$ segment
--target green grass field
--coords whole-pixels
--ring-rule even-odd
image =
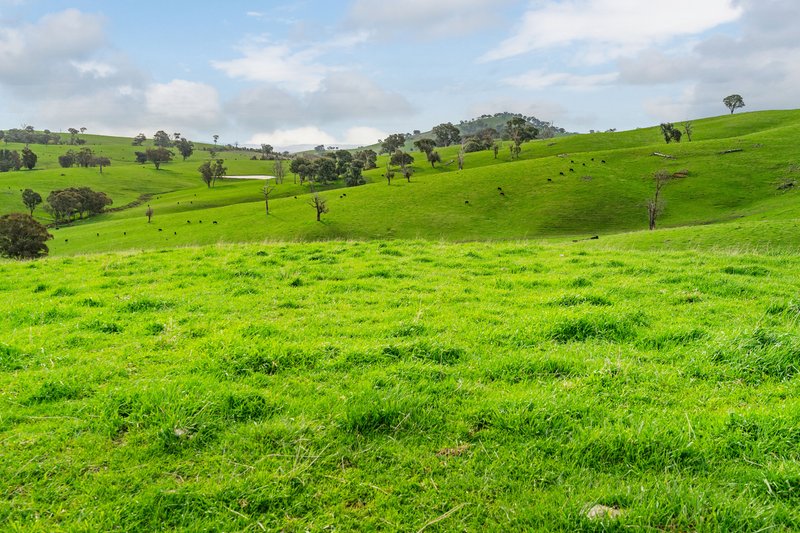
[[[53,162],[67,147],[35,147],[42,169],[0,174],[0,213],[24,210],[18,192],[85,185],[108,192],[117,207],[146,196],[155,216],[148,225],[142,204],[52,230],[51,257],[30,263],[0,259],[0,521],[3,531],[309,531],[332,530],[441,531],[791,531],[800,529],[800,209],[796,190],[777,187],[800,176],[796,139],[800,133],[800,111],[773,111],[695,120],[693,142],[665,145],[656,128],[527,142],[519,161],[510,161],[508,150],[467,154],[465,171],[416,163],[412,180],[384,181],[385,155],[360,188],[334,183],[321,192],[331,209],[318,224],[308,203],[310,189],[288,177],[272,194],[267,217],[260,182],[227,180],[208,190],[196,170],[207,152],[155,169],[134,163],[129,139],[85,136],[91,147],[114,161],[101,176],[97,169],[61,169]],[[665,208],[656,231],[646,231],[650,176],[658,169],[688,173],[664,188]],[[252,153],[222,153],[231,174],[271,174],[272,162],[251,160]],[[603,504],[619,516],[590,520],[589,510]],[[456,157],[458,146],[441,149],[444,163]]]
[[[379,529],[416,531],[438,518],[430,530],[594,530],[639,528],[714,531],[794,530],[800,527],[800,432],[797,256],[602,251],[583,245],[398,242],[375,241],[207,247],[3,263],[0,278],[0,369],[3,495],[0,516],[7,530],[110,529],[274,530]],[[596,503],[622,510],[620,518],[594,523],[584,515]]]

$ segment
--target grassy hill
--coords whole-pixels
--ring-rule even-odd
[[[779,183],[798,176],[796,153],[793,140],[800,132],[800,111],[777,111],[735,115],[695,121],[693,141],[666,145],[656,128],[575,136],[526,143],[519,161],[512,161],[505,146],[496,160],[490,151],[468,154],[464,171],[446,163],[456,158],[458,146],[441,149],[444,164],[432,169],[418,152],[411,183],[396,178],[389,187],[382,176],[386,158],[379,159],[378,168],[366,173],[369,185],[321,193],[331,209],[319,224],[307,203],[308,186],[296,185],[290,177],[273,192],[269,216],[265,216],[260,182],[227,182],[208,190],[200,181],[196,168],[205,155],[200,151],[187,161],[164,165],[160,171],[125,160],[131,147],[109,149],[117,158],[102,176],[94,169],[58,169],[46,162],[43,170],[0,175],[0,203],[6,211],[20,205],[19,188],[49,189],[65,183],[86,183],[109,193],[120,206],[147,192],[156,215],[148,226],[142,208],[109,214],[56,231],[57,237],[51,244],[53,255],[183,245],[272,240],[296,240],[393,238],[465,240],[544,238],[571,239],[635,231],[646,227],[645,203],[653,191],[649,177],[659,168],[687,175],[670,183],[664,191],[665,210],[659,221],[659,227],[699,226],[735,220],[747,224],[780,211],[779,223],[797,219],[796,190],[778,190]],[[232,174],[272,173],[272,162],[250,160],[251,153],[223,153]],[[45,160],[59,150],[49,146]],[[651,155],[655,152],[670,155],[674,160]],[[796,238],[782,244],[796,246]]]

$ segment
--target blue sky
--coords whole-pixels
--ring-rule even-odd
[[[0,0],[0,129],[28,124],[57,131],[82,126],[96,133],[135,135],[163,129],[204,141],[219,133],[221,142],[274,145],[371,143],[389,133],[425,130],[437,124],[501,111],[524,112],[572,131],[626,129],[725,113],[721,98],[732,93],[742,94],[749,110],[796,107],[800,81],[800,50],[794,26],[800,14],[797,0],[406,0],[397,4],[376,0],[198,2],[194,1]]]

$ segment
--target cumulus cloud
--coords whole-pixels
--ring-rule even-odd
[[[323,79],[330,73],[340,68],[320,60],[321,56],[336,50],[351,48],[366,41],[368,35],[362,31],[358,33],[340,35],[326,42],[318,42],[310,46],[295,48],[286,43],[274,43],[264,42],[264,38],[252,39],[238,48],[242,57],[229,60],[212,60],[211,65],[232,78],[276,84],[293,91],[304,92],[312,92],[318,90]]]
[[[182,80],[174,80],[168,83],[151,85],[146,92],[145,103],[146,112],[174,124],[182,124],[191,123],[196,126],[211,125],[217,123],[221,110],[218,92],[214,87],[206,84]]]
[[[586,62],[600,62],[637,52],[658,43],[689,35],[696,35],[720,25],[738,20],[744,10],[733,0],[653,0],[646,2],[638,0],[572,0],[562,1],[549,0],[535,3],[533,8],[527,11],[514,34],[481,57],[481,61],[492,61],[514,57],[533,51],[579,44],[586,46],[581,51]]]
[[[749,109],[797,107],[797,88],[800,84],[800,43],[796,38],[796,21],[800,15],[800,6],[793,0],[773,0],[769,2],[745,0],[738,3],[743,12],[740,34],[731,35],[715,35],[699,41],[687,51],[681,50],[674,52],[649,49],[619,62],[620,81],[632,85],[677,85],[682,87],[674,97],[653,99],[646,103],[646,108],[652,116],[664,116],[665,109],[680,114],[671,116],[701,116],[717,114],[724,111],[721,101],[724,96],[733,93],[742,94]]]
[[[573,90],[589,90],[614,83],[618,78],[618,73],[609,73],[585,75],[581,75],[569,73],[549,73],[542,70],[533,70],[521,75],[507,78],[502,81],[508,85],[528,90],[541,90],[552,87],[558,86]]]
[[[0,83],[5,86],[27,86],[63,76],[74,77],[78,70],[72,65],[72,61],[81,62],[85,61],[106,44],[105,27],[105,18],[100,15],[82,13],[74,8],[62,12],[45,15],[36,22],[13,27],[0,27]]]
[[[289,129],[279,129],[271,132],[257,133],[250,138],[246,143],[251,145],[270,144],[280,147],[288,147],[300,145],[333,144],[337,142],[334,137],[315,126],[306,126],[302,127]]]

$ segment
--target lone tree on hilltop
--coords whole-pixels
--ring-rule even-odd
[[[153,142],[156,147],[168,148],[172,146],[172,141],[169,135],[163,130],[158,130],[153,136]]]
[[[309,201],[309,205],[316,209],[316,219],[318,222],[321,221],[321,215],[330,211],[327,206],[327,202],[324,198],[320,197],[318,193],[315,193],[313,197]]]
[[[528,141],[535,139],[540,131],[521,117],[514,117],[506,122],[506,128],[505,132],[507,137],[514,143],[511,149],[512,156],[517,159],[521,151],[521,144]]]
[[[0,217],[0,255],[22,259],[31,259],[47,255],[50,249],[44,243],[53,237],[43,225],[36,221],[32,216],[22,213],[12,213]]]
[[[32,217],[34,211],[37,206],[43,202],[43,200],[40,194],[28,188],[22,192],[22,200],[24,204],[28,209]]]
[[[656,220],[658,216],[663,210],[663,204],[660,198],[661,191],[666,184],[674,178],[667,170],[659,170],[654,173],[652,177],[655,187],[654,196],[648,200],[647,205],[649,225],[649,230],[654,230],[656,227]]]
[[[724,105],[729,109],[732,115],[736,109],[745,107],[745,104],[741,95],[736,94],[732,94],[724,98],[723,101]]]

